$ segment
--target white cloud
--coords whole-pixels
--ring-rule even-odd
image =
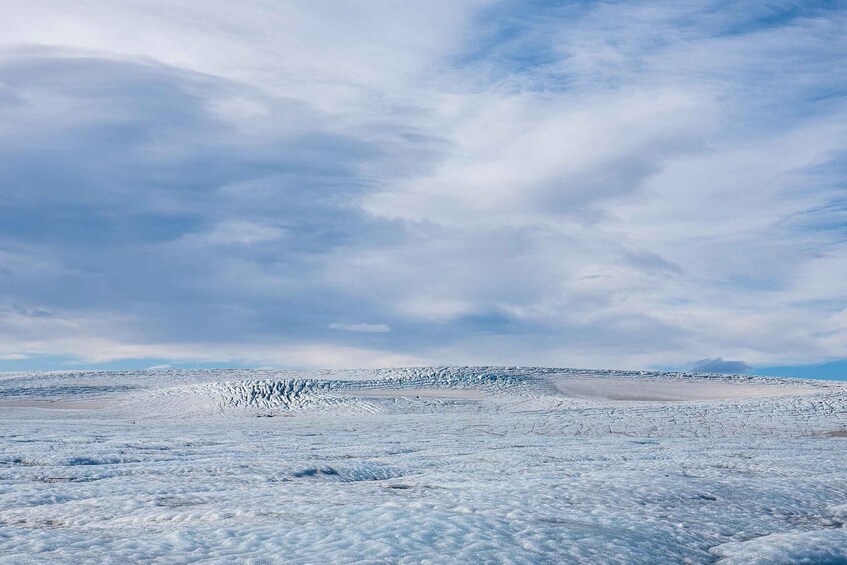
[[[0,360],[25,360],[31,358],[28,355],[19,353],[5,353],[0,355]]]
[[[285,236],[285,230],[279,227],[260,222],[238,219],[229,219],[217,223],[207,230],[201,233],[185,235],[183,241],[190,244],[209,245],[239,245],[250,246],[275,241]]]
[[[366,333],[386,333],[391,331],[390,327],[386,324],[360,323],[331,323],[327,326],[331,329],[351,332]]]
[[[611,2],[546,6],[488,2],[360,3],[88,2],[68,4],[35,0],[0,19],[0,141],[5,147],[10,213],[0,238],[0,287],[9,316],[0,325],[3,352],[75,354],[90,361],[138,357],[324,366],[471,362],[633,367],[682,365],[720,355],[752,364],[800,363],[847,357],[843,180],[847,135],[842,53],[847,52],[844,9],[741,3]],[[51,230],[26,230],[37,217]],[[42,310],[53,318],[21,315]],[[346,323],[371,318],[385,323]]]
[[[65,312],[52,318],[30,318],[5,312],[0,325],[0,351],[17,351],[0,357],[5,360],[20,360],[44,355],[65,356],[78,365],[107,363],[124,359],[167,359],[180,364],[203,363],[238,363],[282,367],[336,368],[373,368],[389,366],[415,366],[427,364],[425,358],[375,349],[304,340],[295,338],[288,339],[194,343],[174,341],[163,343],[143,341],[127,332],[136,322],[121,315],[106,316],[79,312]]]

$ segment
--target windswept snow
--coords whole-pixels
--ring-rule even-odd
[[[817,389],[798,386],[775,386],[761,383],[753,384],[746,384],[722,381],[684,380],[672,380],[625,379],[610,377],[596,377],[592,378],[560,378],[553,381],[556,388],[568,397],[609,400],[677,401],[712,400],[757,397],[769,397],[806,394]]]
[[[48,400],[7,400],[9,401],[0,400],[0,408],[34,408],[75,410],[96,409],[105,408],[111,406],[110,402],[80,401],[76,402],[72,401]]]
[[[128,372],[11,373],[0,375],[0,563],[364,562],[368,563],[475,562],[540,563],[845,563],[847,543],[847,383],[709,375],[484,367],[346,371],[165,370]]]

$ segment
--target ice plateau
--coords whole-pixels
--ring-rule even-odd
[[[487,367],[342,371],[209,370],[19,373],[0,374],[0,563],[847,563],[847,383],[700,374]]]

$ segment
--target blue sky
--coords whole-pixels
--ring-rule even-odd
[[[847,376],[847,25],[845,2],[485,2],[220,2],[176,1],[0,2],[0,370],[177,366],[368,367],[427,364],[487,364],[720,370],[832,378]]]

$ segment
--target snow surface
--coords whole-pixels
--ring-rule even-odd
[[[717,563],[847,563],[847,383],[685,374],[482,367],[347,371],[162,370],[126,372],[0,373],[0,563],[350,563]]]

